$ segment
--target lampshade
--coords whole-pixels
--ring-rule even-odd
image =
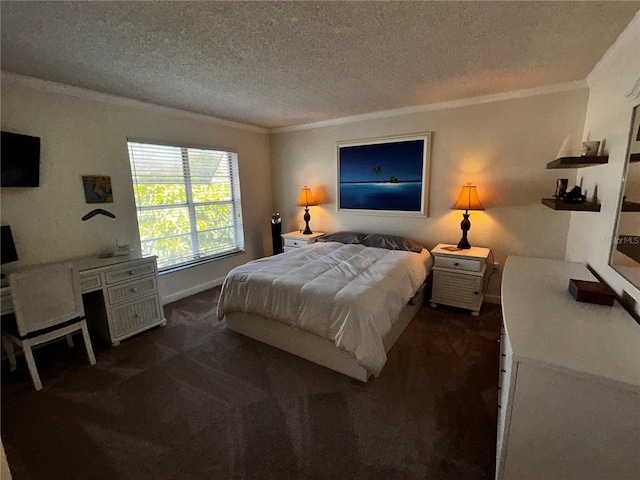
[[[306,186],[301,189],[300,195],[297,204],[299,206],[306,206],[304,207],[312,206],[316,206],[318,205],[312,194],[310,189]]]
[[[458,199],[455,204],[451,207],[452,209],[465,210],[484,210],[477,193],[476,186],[469,184],[463,186]]]

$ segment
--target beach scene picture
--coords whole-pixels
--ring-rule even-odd
[[[338,151],[339,161],[339,209],[410,212],[421,213],[423,208],[424,189],[423,181],[426,164],[426,139],[423,137],[418,139],[394,140],[382,143],[351,145],[339,145]]]

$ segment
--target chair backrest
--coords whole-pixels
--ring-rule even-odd
[[[60,263],[29,267],[9,275],[9,282],[18,331],[21,336],[63,323],[78,317],[84,317],[84,309],[82,298],[79,275],[73,265],[69,263]]]

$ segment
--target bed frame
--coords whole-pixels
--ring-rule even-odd
[[[339,348],[331,341],[279,322],[256,315],[239,312],[229,312],[225,317],[227,328],[236,332],[290,353],[343,374],[364,382],[369,379],[366,370],[356,363],[354,355]],[[425,284],[423,284],[415,295],[405,306],[383,341],[386,353],[390,350],[424,303],[425,293]]]

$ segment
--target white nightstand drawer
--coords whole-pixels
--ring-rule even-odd
[[[437,255],[435,258],[435,266],[440,267],[463,270],[467,271],[471,271],[480,272],[483,262],[480,260],[458,258],[456,257],[446,257]]]
[[[321,232],[315,232],[311,234],[305,234],[295,231],[280,235],[284,241],[284,252],[303,247],[310,244],[314,243],[318,237],[319,237],[325,234]]]
[[[284,243],[285,247],[290,247],[299,248],[307,245],[310,243],[306,240],[300,240],[285,238],[285,242]]]

